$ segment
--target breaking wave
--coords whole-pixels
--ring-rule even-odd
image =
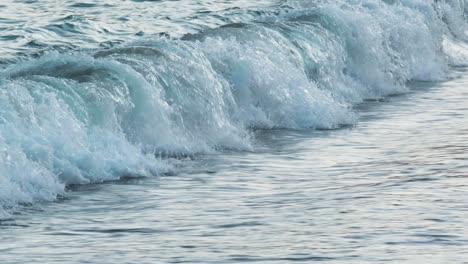
[[[357,0],[323,1],[291,0],[284,3],[274,15],[262,15],[256,22],[231,24],[175,39],[164,37],[146,38],[109,49],[66,53],[50,52],[36,59],[7,66],[0,74],[0,215],[20,204],[53,200],[64,192],[66,185],[102,182],[128,176],[150,176],[175,171],[169,157],[218,151],[225,149],[250,150],[253,138],[250,131],[256,128],[331,129],[356,122],[353,106],[367,99],[374,99],[407,91],[406,82],[410,80],[434,81],[446,79],[450,65],[465,65],[468,61],[466,42],[468,3],[463,0],[429,1],[425,0]]]

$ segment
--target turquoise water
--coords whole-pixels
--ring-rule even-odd
[[[468,263],[467,208],[467,92],[466,1],[335,1],[236,2],[226,1],[155,1],[111,3],[71,3],[59,7],[48,1],[10,2],[0,9],[0,51],[1,59],[0,92],[0,257],[3,263],[403,263]],[[64,21],[60,35],[55,31],[58,17],[73,16],[76,32]],[[41,46],[26,45],[25,39],[41,41]],[[16,30],[22,38],[5,38]],[[123,16],[127,22],[113,23]],[[42,7],[50,13],[35,12]]]

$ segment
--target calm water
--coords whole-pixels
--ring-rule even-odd
[[[52,1],[12,1],[0,7],[0,56],[4,62],[0,78],[0,263],[425,263],[468,263],[468,75],[463,24],[453,27],[460,10],[468,10],[462,2],[447,1],[443,12],[422,1],[342,1],[335,3],[324,1],[251,2],[247,1],[148,1],[68,2],[60,6]],[[401,23],[390,30],[380,30],[382,26],[409,14],[425,26]],[[447,15],[448,20],[435,20],[434,12]],[[174,38],[160,37],[159,32],[166,32]],[[62,23],[60,27],[51,30],[52,23]],[[30,46],[37,39],[44,46]],[[56,22],[64,17],[74,22]],[[127,21],[123,27],[114,21]],[[18,34],[17,38],[3,37]]]

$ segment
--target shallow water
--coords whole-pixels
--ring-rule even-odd
[[[376,0],[198,1],[122,1],[86,2],[17,1],[0,4],[0,263],[317,263],[468,263],[467,145],[468,85],[468,3],[463,0],[428,1],[424,0],[380,1]]]
[[[318,262],[343,263],[467,263],[468,253],[468,214],[467,155],[468,79],[464,71],[463,76],[445,83],[415,83],[410,94],[388,98],[385,102],[367,102],[360,106],[360,120],[356,126],[333,131],[304,131],[276,130],[258,131],[255,151],[247,153],[231,153],[199,157],[192,161],[188,172],[176,175],[70,188],[64,198],[54,203],[26,209],[11,220],[2,221],[0,250],[4,263],[46,263],[229,263],[254,262],[267,263]]]

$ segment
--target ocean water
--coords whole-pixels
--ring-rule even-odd
[[[0,3],[0,263],[451,263],[468,263],[468,142],[468,2],[464,0],[399,0],[173,1],[27,1],[8,0]]]

